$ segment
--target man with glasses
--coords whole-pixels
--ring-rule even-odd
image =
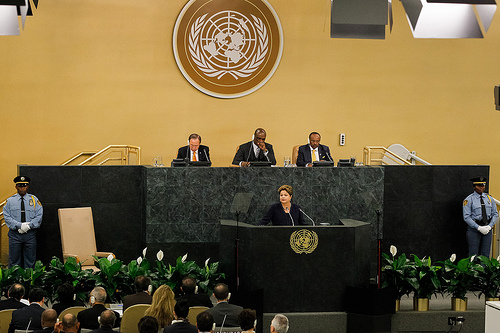
[[[483,255],[489,258],[492,239],[492,234],[491,229],[495,224],[498,218],[498,214],[495,201],[489,194],[485,193],[485,187],[487,178],[483,177],[477,177],[470,179],[473,183],[474,192],[467,197],[463,202],[463,215],[464,221],[468,224],[467,233],[467,239],[469,252],[469,256],[476,255]]]
[[[10,230],[8,234],[9,240],[9,267],[16,265],[26,268],[34,268],[36,257],[36,233],[41,224],[43,213],[43,208],[40,202],[36,196],[27,193],[30,180],[28,176],[17,176],[14,180],[17,193],[8,199],[3,209],[5,222]]]

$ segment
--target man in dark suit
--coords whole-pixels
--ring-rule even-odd
[[[195,133],[194,133],[189,136],[188,141],[189,144],[178,149],[177,159],[189,159],[189,161],[211,161],[210,158],[209,147],[201,144],[201,136]]]
[[[265,142],[266,138],[266,131],[262,128],[257,128],[254,133],[253,139],[254,140],[241,145],[240,146],[233,160],[232,164],[237,165],[241,167],[246,167],[250,166],[250,162],[260,161],[265,162],[271,162],[272,166],[276,164],[276,161],[272,145]]]
[[[56,310],[52,309],[46,309],[42,314],[41,318],[41,322],[42,330],[36,330],[32,333],[49,333],[53,332],[57,319],[57,314]]]
[[[198,333],[198,329],[194,325],[189,322],[187,318],[189,313],[189,305],[186,300],[180,300],[175,303],[174,309],[174,314],[175,318],[169,326],[165,327],[163,333]]]
[[[115,324],[116,318],[115,312],[114,312],[110,310],[106,310],[101,313],[101,314],[99,318],[99,322],[100,326],[99,328],[92,331],[89,333],[108,333],[113,332],[113,328]]]
[[[106,310],[106,307],[104,306],[107,296],[105,289],[101,287],[95,287],[91,292],[90,300],[91,308],[78,312],[77,318],[81,328],[90,329],[94,330],[99,328],[100,326],[98,319],[102,312]],[[119,327],[120,321],[119,319],[120,317],[118,313],[114,312],[117,319],[115,322],[115,327]]]
[[[22,308],[26,306],[26,304],[22,303],[21,300],[23,298],[25,291],[24,287],[20,284],[17,283],[12,285],[9,289],[7,294],[8,298],[8,299],[0,301],[0,312],[1,310],[12,309],[18,309]]]
[[[43,306],[44,302],[44,293],[42,289],[38,288],[32,288],[29,294],[30,305],[13,311],[12,315],[12,319],[9,328],[8,333],[14,333],[15,329],[22,330],[37,330],[42,329],[41,322],[41,317],[44,310]]]
[[[180,288],[183,294],[177,298],[177,301],[184,300],[188,302],[189,307],[196,306],[204,306],[209,308],[213,307],[211,300],[210,302],[210,297],[206,294],[197,294],[197,287],[195,278],[191,276],[187,276],[182,279],[182,284]]]
[[[75,333],[79,332],[80,323],[78,322],[77,317],[73,314],[69,313],[64,316],[63,315],[62,321],[55,325],[54,328],[54,332],[57,333]]]
[[[238,319],[238,315],[244,309],[240,306],[227,303],[230,297],[229,289],[227,285],[223,283],[218,283],[214,288],[213,294],[217,300],[217,305],[211,309],[205,310],[213,316],[216,325],[220,327],[224,322],[224,327],[239,327]]]
[[[317,132],[312,132],[309,136],[309,144],[305,145],[299,147],[298,155],[296,164],[300,167],[306,166],[311,168],[313,161],[329,161],[333,162],[330,152],[329,147],[324,145],[320,145],[321,135]]]
[[[123,302],[123,312],[129,307],[133,305],[140,304],[151,304],[152,300],[151,291],[151,278],[141,275],[136,277],[134,281],[134,285],[136,290],[136,294],[128,295],[124,297]]]

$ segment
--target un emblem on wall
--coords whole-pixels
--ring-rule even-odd
[[[272,7],[264,0],[190,0],[180,13],[175,26],[173,40],[174,55],[178,66],[184,76],[194,87],[211,96],[223,98],[232,98],[244,96],[253,92],[265,84],[271,77],[275,71],[280,61],[283,47],[283,36],[280,22]]]
[[[313,252],[316,248],[318,244],[318,236],[316,232],[305,229],[301,229],[303,230],[298,230],[292,233],[290,237],[290,245],[293,251],[298,254],[304,253],[309,254]]]

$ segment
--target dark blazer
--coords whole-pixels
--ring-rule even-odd
[[[84,306],[84,305],[81,301],[75,300],[77,301],[69,302],[71,303],[62,302],[54,304],[52,307],[57,313],[59,315],[66,309],[70,307],[79,306]]]
[[[0,301],[0,312],[1,310],[12,309],[18,309],[28,306],[12,297],[5,300]]]
[[[41,307],[38,303],[33,303],[28,306],[15,310],[12,314],[12,319],[9,328],[8,332],[13,333],[16,329],[23,330],[27,329],[29,323],[29,330],[42,330],[41,321],[41,315],[45,309]],[[31,324],[30,322],[31,317]]]
[[[241,145],[235,155],[232,164],[235,165],[239,165],[240,162],[265,161],[270,161],[272,165],[275,165],[276,163],[273,147],[271,144],[265,143],[265,146],[268,151],[267,158],[261,150],[259,156],[255,156],[254,150],[252,145],[253,141],[251,141]]]
[[[209,148],[208,146],[200,145],[198,149],[198,153],[199,161],[210,161],[210,155]],[[191,157],[190,150],[189,146],[184,146],[178,149],[177,159],[181,159],[189,158]],[[208,160],[207,158],[208,155]]]
[[[185,294],[181,296],[179,296],[176,300],[178,301],[183,299],[187,301],[190,307],[195,306],[204,306],[210,308],[214,307],[213,306],[209,296],[206,294]]]
[[[278,226],[279,225],[287,225],[292,226],[292,221],[290,217],[291,214],[293,220],[294,225],[306,225],[303,214],[300,211],[300,206],[292,203],[290,210],[290,214],[285,213],[281,204],[282,203],[275,203],[270,207],[264,217],[259,221],[259,225],[266,225],[270,222],[272,222],[272,225]]]
[[[99,328],[100,324],[98,322],[98,318],[102,312],[106,310],[105,306],[101,304],[95,304],[93,307],[79,312],[77,318],[80,323],[80,328],[91,329],[95,330]],[[121,322],[119,313],[114,311],[116,316],[115,327],[119,327]]]
[[[36,330],[31,333],[49,333],[53,332],[54,328],[53,326],[51,327],[46,327],[41,330]]]
[[[187,320],[185,321],[171,324],[164,329],[163,333],[198,333],[198,329]]]
[[[300,145],[298,152],[297,163],[296,161],[297,166],[305,166],[310,163],[312,163],[311,151],[310,146],[309,144],[301,146]],[[318,147],[318,153],[320,160],[331,161],[333,162],[330,152],[329,147],[321,144]]]
[[[133,305],[140,304],[151,304],[152,300],[152,296],[145,291],[134,294],[125,296],[123,300],[123,311],[124,311],[129,307]]]
[[[226,316],[224,327],[239,327],[238,318],[239,313],[244,309],[241,306],[230,304],[227,302],[220,302],[214,307],[205,311],[209,312],[212,315],[217,326],[221,326],[225,316]]]
[[[114,332],[112,328],[104,327],[99,327],[99,328],[92,331],[89,333],[110,333]]]

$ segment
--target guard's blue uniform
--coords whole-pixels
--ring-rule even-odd
[[[492,231],[485,235],[481,234],[478,230],[478,227],[482,225],[482,212],[480,199],[481,195],[476,192],[472,192],[463,202],[463,219],[468,224],[467,233],[467,238],[469,249],[469,256],[476,255],[483,255],[489,258],[492,238]],[[488,220],[487,225],[492,228],[498,220],[498,214],[495,201],[489,194],[485,193],[482,194]]]
[[[43,208],[40,202],[36,196],[27,193],[24,195],[25,213],[26,221],[31,229],[22,234],[17,231],[21,228],[21,197],[18,193],[8,199],[3,211],[5,221],[10,230],[8,234],[9,240],[9,267],[16,265],[21,265],[22,261],[21,258],[22,254],[24,258],[24,268],[33,268],[36,260],[36,233],[42,222]]]

